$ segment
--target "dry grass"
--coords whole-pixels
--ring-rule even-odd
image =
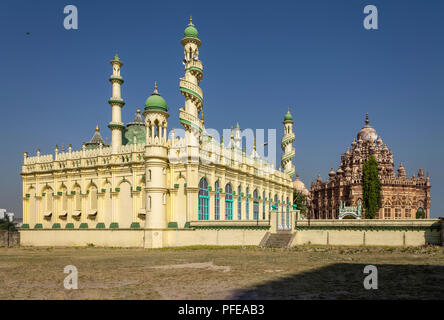
[[[0,248],[0,299],[231,299],[389,299],[393,298],[410,299],[444,299],[444,248],[432,247],[418,248],[321,247],[306,246],[289,249],[265,249],[254,247],[199,247],[163,249],[77,248]],[[363,289],[363,267],[368,264],[377,265],[379,274],[379,289],[370,291]],[[64,275],[63,270],[66,265],[75,265],[79,272],[79,290],[66,290],[63,286]]]

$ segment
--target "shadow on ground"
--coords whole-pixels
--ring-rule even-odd
[[[235,291],[231,298],[236,299],[352,299],[444,299],[444,266],[428,265],[394,265],[390,264],[376,265],[378,272],[378,290],[366,290],[363,285],[364,278],[368,275],[363,273],[365,264],[350,264],[340,263],[302,273],[289,276],[252,287]]]

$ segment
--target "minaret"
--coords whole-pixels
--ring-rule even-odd
[[[112,121],[110,122],[108,127],[112,130],[112,153],[114,154],[118,153],[121,147],[122,143],[122,132],[125,128],[121,118],[121,110],[125,103],[124,102],[121,96],[121,85],[124,81],[120,74],[120,69],[123,65],[117,53],[110,62],[113,67],[113,73],[109,80],[112,84],[112,96],[108,102],[112,108]]]
[[[238,123],[236,123],[235,133],[235,137],[234,139],[236,148],[239,149],[241,149],[242,140],[241,137],[241,131],[240,127]]]
[[[199,48],[201,44],[197,30],[192,22],[192,17],[190,17],[190,21],[184,32],[184,36],[181,41],[184,48],[184,56],[183,63],[185,67],[185,76],[180,79],[180,90],[185,98],[185,107],[180,109],[180,123],[184,126],[186,133],[186,140],[188,147],[188,155],[192,161],[198,160],[199,136],[203,129],[203,122],[198,118],[203,109],[203,90],[198,86],[203,76],[203,67],[202,63],[199,59]]]
[[[184,108],[180,108],[179,119],[185,130],[185,140],[187,147],[187,159],[184,164],[186,170],[187,182],[186,195],[187,199],[185,212],[187,221],[198,219],[198,193],[199,177],[198,173],[199,157],[199,142],[201,134],[204,129],[203,122],[198,118],[203,109],[203,90],[198,86],[203,77],[203,65],[199,58],[199,49],[201,42],[198,36],[198,32],[192,21],[192,17],[190,17],[190,21],[184,32],[184,36],[181,41],[184,48],[184,57],[183,62],[185,70],[184,78],[180,78],[180,92],[185,96],[185,103]]]
[[[292,161],[295,156],[295,150],[292,145],[295,140],[295,136],[292,129],[293,125],[293,121],[291,113],[290,114],[289,108],[284,118],[283,125],[284,123],[284,135],[281,142],[281,147],[284,152],[281,159],[281,165],[286,173],[292,178],[295,173],[295,168]]]

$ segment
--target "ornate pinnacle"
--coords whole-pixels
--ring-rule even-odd
[[[189,25],[193,25],[192,20],[192,15],[190,15],[189,24]]]
[[[366,119],[365,122],[367,126],[369,124],[368,113],[367,111],[366,115]]]
[[[158,93],[157,81],[155,81],[154,89],[154,93]]]

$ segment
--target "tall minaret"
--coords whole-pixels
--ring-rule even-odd
[[[201,44],[197,30],[192,22],[192,17],[190,17],[190,21],[184,32],[184,36],[181,41],[184,48],[184,56],[183,63],[185,66],[185,76],[180,79],[180,90],[185,98],[185,104],[184,108],[180,110],[180,123],[185,127],[188,150],[188,154],[192,160],[196,160],[198,156],[199,138],[203,128],[203,122],[199,119],[199,115],[203,110],[203,90],[198,86],[203,76],[203,67],[202,63],[199,59],[199,48]]]
[[[184,32],[184,36],[180,42],[184,47],[184,56],[183,63],[185,67],[185,76],[180,79],[180,90],[185,98],[185,107],[180,109],[180,121],[185,129],[185,136],[187,148],[187,159],[185,165],[187,181],[186,195],[187,199],[186,204],[186,218],[188,222],[194,220],[198,220],[198,199],[199,171],[198,167],[199,163],[199,142],[201,134],[204,129],[204,124],[199,118],[199,113],[202,113],[203,107],[203,94],[202,89],[198,86],[203,76],[203,67],[202,63],[199,59],[199,48],[201,44],[197,30],[192,22],[191,16],[190,21]]]
[[[109,80],[112,84],[112,96],[108,102],[112,108],[112,121],[110,122],[108,127],[112,130],[112,154],[118,153],[122,144],[122,132],[124,128],[125,128],[121,118],[121,110],[125,103],[124,102],[121,96],[121,85],[124,82],[122,77],[120,74],[120,69],[123,65],[117,53],[110,62],[113,67],[113,74],[111,75]]]
[[[285,172],[292,178],[295,173],[295,168],[292,161],[295,156],[295,150],[292,145],[295,140],[295,136],[293,132],[293,121],[291,113],[290,113],[289,108],[284,118],[283,125],[284,123],[284,135],[281,142],[281,147],[284,152],[281,159],[281,165]]]

